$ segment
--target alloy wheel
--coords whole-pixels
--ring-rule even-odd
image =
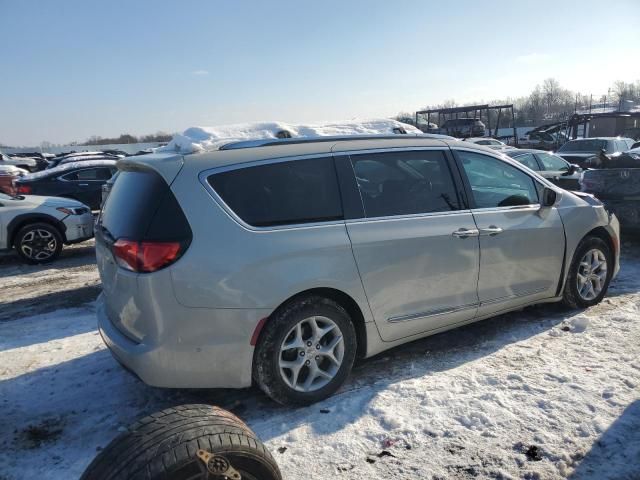
[[[605,255],[600,249],[591,249],[584,255],[579,264],[577,274],[577,289],[578,293],[583,300],[590,301],[597,297],[602,291],[606,283],[607,273],[607,260]]]
[[[282,379],[292,389],[302,392],[310,392],[318,390],[326,385],[336,376],[343,362],[345,353],[343,335],[336,323],[324,316],[313,316],[300,321],[288,332],[281,346],[279,354],[279,368]]]
[[[49,231],[42,229],[35,229],[26,233],[22,239],[20,246],[22,253],[30,259],[38,261],[43,261],[52,257],[55,253],[58,245],[55,236]]]

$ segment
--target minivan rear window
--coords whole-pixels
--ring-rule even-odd
[[[332,157],[319,158],[272,163],[236,169],[214,174],[208,177],[208,182],[227,205],[247,224],[259,227],[319,222],[343,219],[343,211],[335,168]]]
[[[159,174],[153,171],[125,171],[120,172],[113,186],[100,215],[100,225],[105,228],[114,239],[124,238],[139,241],[182,241],[191,238],[191,230],[187,220],[168,184]]]

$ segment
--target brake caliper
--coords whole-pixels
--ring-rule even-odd
[[[197,451],[197,455],[204,463],[207,469],[208,473],[212,474],[215,479],[241,480],[241,476],[239,472],[235,470],[226,457],[220,455],[216,455],[202,449]]]

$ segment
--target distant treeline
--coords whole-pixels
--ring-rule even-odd
[[[129,134],[122,134],[118,137],[111,138],[98,136],[92,136],[81,144],[88,145],[98,145],[121,144],[146,143],[159,142],[168,142],[172,139],[172,135],[164,132],[156,132],[158,133],[140,136],[136,136]]]
[[[437,105],[429,105],[419,109],[424,110],[482,104],[496,105],[501,104],[514,104],[515,121],[517,127],[536,126],[565,120],[577,110],[588,110],[590,105],[597,107],[605,103],[611,107],[624,108],[630,105],[640,106],[640,80],[633,82],[616,81],[605,95],[582,94],[563,88],[555,78],[545,79],[542,85],[537,85],[528,96],[514,98],[510,97],[488,101],[481,101],[458,104],[453,98]],[[415,124],[415,112],[400,112],[396,118],[400,121],[411,124]],[[503,112],[500,121],[499,128],[511,127],[511,115]],[[497,112],[490,111],[491,124],[493,128],[497,119]],[[431,117],[431,123],[438,123],[438,115]]]

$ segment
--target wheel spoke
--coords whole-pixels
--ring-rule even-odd
[[[299,357],[294,361],[286,361],[280,360],[280,367],[283,369],[287,369],[291,371],[291,377],[290,382],[291,386],[295,387],[297,383],[300,372],[303,366],[305,365],[303,357]]]
[[[297,348],[304,348],[304,342],[302,336],[302,324],[298,323],[292,330],[287,337],[288,338],[293,331],[293,337],[290,341],[285,343],[281,349],[286,350]]]

